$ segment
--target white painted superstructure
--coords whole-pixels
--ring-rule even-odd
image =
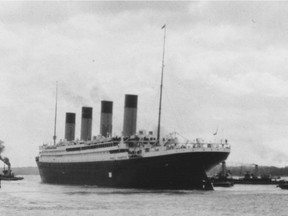
[[[230,152],[230,146],[227,141],[216,143],[200,143],[198,139],[196,142],[177,143],[177,140],[167,139],[166,142],[161,145],[156,145],[155,140],[149,141],[142,139],[135,140],[131,139],[124,142],[123,140],[115,140],[111,139],[98,140],[83,142],[61,142],[56,145],[44,145],[40,146],[39,157],[39,162],[56,163],[68,163],[89,162],[104,161],[125,160],[137,158],[144,158],[160,156],[193,152]]]

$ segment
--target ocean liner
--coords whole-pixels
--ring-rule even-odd
[[[171,134],[166,137],[160,137],[160,126],[163,80],[164,57],[166,28],[164,25],[164,40],[162,64],[158,124],[157,137],[151,132],[142,131],[136,132],[138,97],[137,95],[125,95],[124,110],[123,133],[118,137],[112,136],[113,101],[101,101],[100,135],[92,137],[92,121],[93,107],[82,107],[81,132],[80,140],[75,139],[75,113],[66,113],[65,130],[65,139],[56,143],[57,90],[56,93],[54,138],[54,143],[50,145],[44,144],[39,147],[39,156],[36,157],[36,161],[42,181],[43,183],[62,184],[70,184],[93,185],[104,187],[136,188],[151,189],[185,189],[183,190],[200,189],[209,190],[213,188],[206,174],[207,171],[226,159],[230,152],[230,146],[227,140],[222,140],[216,143],[206,142],[199,138],[191,141],[180,142],[175,134]]]

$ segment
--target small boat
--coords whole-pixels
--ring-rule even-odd
[[[212,180],[212,183],[214,187],[230,187],[234,186],[234,184],[233,180],[226,178],[223,179],[219,178],[220,179],[216,179]]]
[[[235,184],[244,184],[249,185],[247,184],[258,185],[275,185],[279,184],[279,179],[277,178],[273,178],[269,176],[264,176],[264,175],[259,177],[252,174],[250,174],[247,172],[243,178],[235,179],[237,178],[233,179]]]
[[[285,181],[281,182],[281,183],[276,186],[279,187],[282,189],[288,189],[288,182],[286,181]]]
[[[0,181],[3,180],[9,180],[7,181],[12,180],[21,180],[25,178],[21,177],[16,177],[12,171],[11,169],[11,165],[10,161],[8,157],[2,157],[0,153],[0,162],[1,160],[4,164],[3,174],[0,174]],[[5,148],[3,144],[3,141],[0,140],[0,152],[1,154],[4,148]],[[8,168],[6,169],[5,170],[5,166],[6,164]],[[1,183],[0,186],[1,188]]]
[[[19,177],[15,176],[11,169],[10,170],[8,166],[8,168],[7,171],[4,167],[3,174],[0,174],[0,180],[9,181],[13,181],[22,180],[25,178],[23,177]]]
[[[211,181],[214,187],[232,187],[234,184],[234,182],[231,176],[231,175],[230,171],[227,171],[226,164],[226,163],[224,160],[222,163],[222,168],[220,172],[215,176],[214,175],[211,179]]]
[[[23,177],[8,176],[5,176],[1,175],[0,178],[0,180],[7,181],[13,181],[22,180],[25,178]]]
[[[255,165],[254,172],[255,173],[250,173],[248,170],[244,176],[238,179],[234,179],[234,183],[237,184],[242,184],[249,185],[247,184],[258,185],[270,185],[274,184],[275,185],[279,184],[280,180],[278,179],[281,177],[274,178],[276,177],[273,177],[269,174],[263,174],[259,176],[258,173],[259,173],[258,169],[258,165],[257,164],[253,164]]]

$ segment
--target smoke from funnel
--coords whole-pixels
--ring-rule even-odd
[[[2,157],[1,154],[4,150],[5,148],[5,146],[3,144],[4,142],[0,140],[0,160],[4,162],[8,167],[9,171],[10,170],[11,164],[9,160],[10,159],[6,157]]]
[[[2,158],[0,154],[0,160],[4,162],[8,167],[9,170],[11,166],[10,160],[9,162],[9,158],[5,157]]]
[[[3,144],[4,142],[0,140],[0,154],[4,151],[5,147]]]

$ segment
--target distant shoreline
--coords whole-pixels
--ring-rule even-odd
[[[12,172],[16,175],[39,175],[39,172],[37,167],[12,167]]]
[[[258,166],[258,176],[266,175],[270,175],[273,177],[278,177],[288,176],[288,166],[284,167],[266,166]],[[227,170],[229,170],[230,171],[232,176],[244,176],[246,172],[251,174],[253,173],[256,174],[255,167],[256,166],[227,166]],[[218,173],[221,169],[221,165],[218,165],[208,172],[208,176],[212,176]]]

